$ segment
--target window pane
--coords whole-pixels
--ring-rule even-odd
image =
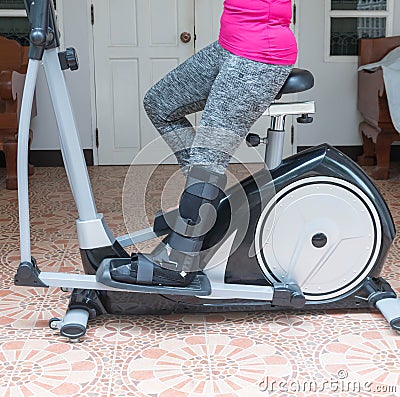
[[[361,17],[359,18],[331,18],[331,44],[330,55],[358,55],[358,38],[377,38],[386,36],[386,18],[381,18]]]
[[[387,10],[387,0],[331,0],[331,9],[334,10]]]
[[[0,9],[23,9],[25,8],[23,0],[0,0]],[[56,7],[56,0],[54,0],[54,4]]]
[[[25,45],[29,45],[29,41],[28,36],[30,30],[29,25],[28,19],[21,17],[0,17],[0,35],[5,37],[11,39],[17,40],[20,44]]]
[[[1,0],[0,3],[0,9],[24,9],[24,1],[22,0]]]

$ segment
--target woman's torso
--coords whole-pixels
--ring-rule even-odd
[[[297,58],[297,45],[295,37],[290,28],[292,13],[292,0],[224,0],[224,10],[221,20],[221,26],[219,40],[222,47],[234,54],[250,59],[261,62],[275,64],[290,65],[295,63]]]

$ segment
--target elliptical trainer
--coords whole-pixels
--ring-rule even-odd
[[[109,268],[128,263],[132,259],[126,248],[134,244],[171,233],[167,218],[178,214],[158,213],[153,227],[117,238],[113,236],[102,215],[97,212],[64,77],[63,70],[78,68],[76,53],[71,48],[61,52],[52,0],[24,0],[31,26],[29,60],[21,112],[18,148],[18,190],[20,225],[21,261],[14,279],[16,285],[34,287],[58,287],[72,291],[68,310],[64,319],[50,319],[50,327],[73,340],[85,335],[88,320],[103,314],[162,314],[188,312],[246,311],[357,308],[379,309],[394,329],[400,331],[400,301],[391,287],[379,274],[395,234],[394,224],[389,211],[380,193],[361,168],[336,149],[326,144],[310,149],[282,160],[286,115],[299,115],[298,122],[309,123],[315,110],[314,102],[273,103],[266,113],[272,118],[266,139],[250,133],[246,139],[249,147],[268,142],[265,159],[266,170],[260,170],[226,191],[218,206],[216,222],[205,238],[205,248],[201,258],[203,266],[189,286],[181,287],[123,283],[113,279]],[[78,210],[77,231],[85,275],[42,272],[31,255],[28,189],[28,140],[31,108],[39,67],[42,62],[44,69],[59,129],[62,153],[69,181]],[[278,96],[309,90],[314,84],[312,73],[295,68]],[[232,224],[231,214],[249,209],[247,226],[241,231]],[[272,197],[264,194],[272,188],[277,193]]]

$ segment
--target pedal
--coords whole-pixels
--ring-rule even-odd
[[[153,293],[153,294],[172,295],[199,296],[207,296],[211,294],[211,284],[206,275],[201,273],[196,275],[192,283],[186,286],[182,287],[155,285],[131,284],[119,282],[112,279],[110,271],[112,265],[118,266],[126,264],[130,262],[130,259],[122,258],[116,259],[106,259],[102,261],[96,273],[96,281],[114,289],[121,290],[128,292]]]
[[[291,307],[298,309],[304,308],[306,301],[305,297],[299,287],[295,284],[287,284],[281,283],[279,284],[274,284],[274,290],[272,302],[272,306]]]

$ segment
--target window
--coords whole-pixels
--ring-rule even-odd
[[[0,9],[6,9],[10,10],[15,9],[25,9],[24,2],[24,0],[0,0]],[[56,0],[54,0],[54,6],[56,6]]]
[[[385,37],[391,34],[392,26],[393,0],[326,0],[326,8],[325,55],[326,61],[353,61],[358,53],[358,40],[361,38],[374,38]]]
[[[23,0],[0,0],[0,35],[10,39],[14,39],[23,45],[29,45],[28,32],[29,34],[29,23],[26,14]]]
[[[22,45],[29,46],[29,22],[26,16],[24,1],[22,0],[0,0],[0,35],[17,41]],[[56,1],[54,0],[54,5],[56,5]]]
[[[24,1],[22,0],[4,0],[0,1],[0,9],[24,9]]]

